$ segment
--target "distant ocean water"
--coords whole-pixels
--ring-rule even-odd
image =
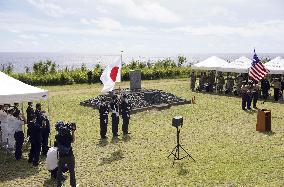
[[[83,63],[89,68],[93,68],[97,64],[104,65],[113,61],[120,58],[120,55],[98,55],[90,54],[68,53],[33,53],[11,52],[0,52],[0,68],[2,69],[3,64],[12,64],[14,67],[14,72],[24,72],[25,67],[31,67],[36,62],[40,60],[51,60],[55,62],[61,68],[69,67],[70,68],[75,68],[80,67]],[[252,53],[237,53],[215,54],[211,54],[194,54],[184,55],[187,59],[187,64],[193,64],[214,55],[219,57],[225,60],[231,61],[240,57],[245,56],[252,59]],[[127,64],[133,60],[138,60],[146,62],[154,62],[160,59],[170,58],[177,62],[177,55],[175,56],[129,56],[127,54],[123,54],[122,58],[123,62]],[[272,59],[278,56],[284,57],[284,53],[258,53],[259,59],[268,58]]]

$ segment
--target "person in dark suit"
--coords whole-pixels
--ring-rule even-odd
[[[108,119],[109,107],[106,102],[106,98],[105,100],[103,97],[101,105],[99,106],[100,120],[100,135],[102,139],[108,138],[106,137],[107,129]]]
[[[28,102],[28,106],[26,110],[27,118],[27,123],[30,124],[28,123],[32,120],[32,116],[36,113],[35,112],[33,108],[33,103],[32,102]],[[30,132],[29,125],[28,125],[27,134],[28,138],[30,136]]]
[[[116,95],[115,94],[112,98],[112,101],[110,103],[110,107],[112,114],[111,113],[112,121],[112,129],[113,137],[117,137],[118,136],[118,132],[119,116],[119,103]]]
[[[50,131],[50,124],[49,120],[46,115],[45,116],[43,112],[42,117],[42,121],[40,125],[41,125],[41,137],[42,135],[41,149],[42,155],[46,156],[49,148],[48,146],[48,142]]]
[[[263,103],[266,102],[267,99],[269,94],[270,86],[269,79],[268,81],[267,77],[264,77],[261,82],[261,87],[262,95],[264,100]]]
[[[30,130],[30,136],[31,148],[30,150],[28,162],[31,163],[33,163],[33,166],[38,166],[39,159],[41,147],[41,143],[42,139],[41,134],[41,128],[40,124],[37,123],[36,118],[37,120],[36,115],[33,115],[31,119],[33,119],[29,122]]]
[[[128,130],[129,124],[130,115],[131,109],[131,105],[129,103],[126,95],[123,95],[121,104],[120,105],[120,109],[123,121],[122,127],[123,135],[125,135],[130,134]]]

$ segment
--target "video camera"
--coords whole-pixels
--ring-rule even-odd
[[[60,134],[66,134],[76,130],[76,123],[72,122],[73,123],[65,123],[62,121],[58,121],[55,125],[56,131]]]

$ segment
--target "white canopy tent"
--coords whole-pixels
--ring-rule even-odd
[[[0,72],[0,104],[19,103],[21,103],[31,101],[47,100],[48,96],[48,91],[26,84],[9,76],[2,72]]]
[[[223,67],[227,66],[228,62],[218,57],[214,56],[211,56],[213,57],[210,57],[205,60],[193,65],[192,67],[193,69],[210,70],[220,71]]]
[[[278,57],[275,58],[265,64],[266,68],[270,71],[269,74],[284,74],[284,59],[278,56]]]
[[[220,71],[225,72],[243,73],[248,73],[248,69],[250,68],[252,61],[252,60],[246,57],[243,56],[235,60],[230,63],[229,63],[220,69]]]
[[[48,91],[38,88],[31,86],[13,78],[9,76],[2,72],[0,72],[0,104],[22,103],[32,101],[47,100],[48,96]],[[6,142],[8,147],[6,148],[11,148],[13,149],[15,145],[14,132],[15,134],[15,126],[14,126],[16,118],[14,118],[2,112],[1,113],[1,124],[2,132],[1,143]],[[48,108],[49,110],[49,105]]]

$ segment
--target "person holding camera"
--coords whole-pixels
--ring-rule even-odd
[[[57,125],[58,133],[55,137],[57,143],[58,153],[58,161],[57,182],[57,187],[61,187],[62,185],[62,173],[67,165],[70,175],[70,185],[73,187],[77,186],[76,185],[75,170],[75,160],[71,144],[75,142],[75,133],[76,127],[75,123],[71,123],[70,125],[61,123],[61,125]]]
[[[100,119],[100,133],[101,139],[106,139],[107,137],[106,138],[107,129],[108,119],[109,107],[106,102],[106,99],[104,98],[102,99],[102,103],[99,107]]]

